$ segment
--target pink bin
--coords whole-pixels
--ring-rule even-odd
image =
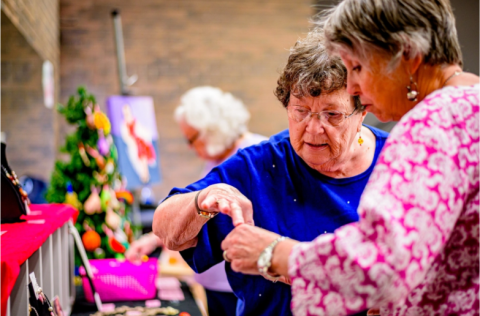
[[[107,302],[133,300],[145,300],[154,298],[156,294],[155,280],[157,275],[157,258],[152,258],[140,264],[134,264],[128,261],[119,261],[116,259],[96,259],[89,260],[94,278],[93,282],[102,302]],[[91,288],[84,267],[80,267],[79,272],[82,277],[84,291],[86,300],[90,302],[94,301]]]

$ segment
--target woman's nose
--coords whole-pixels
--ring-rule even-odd
[[[324,126],[325,122],[322,120],[322,116],[318,113],[311,113],[309,118],[307,118],[308,120],[306,127],[306,131],[311,134],[320,134],[324,132]]]
[[[350,73],[349,73],[347,77],[347,91],[350,95],[357,96],[355,95],[360,95],[360,88],[357,82]]]

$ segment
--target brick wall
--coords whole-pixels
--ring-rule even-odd
[[[213,85],[230,92],[243,100],[252,114],[250,130],[269,136],[287,127],[285,112],[273,95],[279,72],[285,64],[289,48],[300,37],[306,34],[313,9],[309,0],[294,1],[286,0],[227,0],[180,0],[176,1],[158,0],[145,0],[139,1],[121,0],[85,1],[60,0],[61,56],[61,101],[65,102],[78,85],[84,85],[95,94],[100,105],[105,109],[105,100],[110,95],[119,93],[113,29],[110,13],[113,8],[120,9],[123,27],[128,75],[137,74],[139,79],[132,89],[135,95],[149,95],[154,98],[156,117],[160,139],[161,166],[164,179],[162,184],[153,187],[157,199],[163,198],[173,186],[184,186],[197,179],[203,164],[187,146],[172,116],[181,95],[188,89],[201,85]]]
[[[55,154],[55,113],[43,105],[43,94],[41,78],[43,61],[49,59],[53,64],[56,77],[56,90],[58,96],[59,60],[59,32],[58,1],[54,0],[2,0],[1,27],[1,106],[1,129],[6,133],[7,141],[7,157],[14,170],[20,175],[27,174],[48,179],[53,166]]]
[[[59,5],[58,0],[2,0],[2,10],[12,23],[20,32],[25,38],[27,42],[39,55],[43,59],[47,59],[54,63],[58,61],[59,51]]]

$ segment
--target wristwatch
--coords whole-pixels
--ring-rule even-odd
[[[195,196],[195,204],[196,210],[198,215],[204,218],[210,219],[216,216],[219,213],[214,212],[210,212],[206,211],[200,209],[198,205],[198,197],[202,190],[199,190]]]
[[[271,266],[271,262],[274,248],[280,242],[286,239],[288,239],[288,237],[282,236],[273,241],[271,244],[266,247],[260,255],[257,261],[257,267],[262,276],[263,276],[267,279],[273,282],[277,282],[280,277],[280,275],[272,275],[268,273],[268,271]]]

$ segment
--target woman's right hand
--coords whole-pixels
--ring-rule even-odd
[[[214,184],[202,190],[198,197],[198,205],[201,210],[212,212],[220,212],[231,217],[234,227],[244,224],[254,225],[253,214],[253,209],[251,201],[242,194],[239,190],[232,186],[225,184]]]
[[[132,262],[137,263],[141,262],[143,256],[151,254],[157,247],[161,244],[159,238],[152,233],[150,233],[142,236],[137,240],[133,242],[125,253],[125,257],[128,261]]]

